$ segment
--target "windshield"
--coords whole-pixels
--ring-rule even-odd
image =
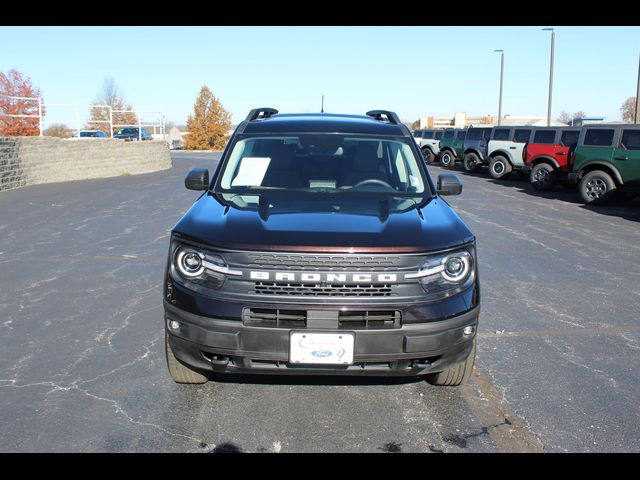
[[[240,138],[235,142],[219,174],[218,189],[220,193],[253,194],[271,192],[331,194],[344,193],[374,193],[379,196],[423,197],[426,180],[408,140],[400,138],[381,138],[333,134],[296,134],[284,136],[271,135]]]

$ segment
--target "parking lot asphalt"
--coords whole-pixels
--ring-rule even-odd
[[[355,452],[640,451],[640,354],[640,201],[603,207],[584,207],[575,192],[560,189],[543,194],[532,191],[526,182],[515,177],[498,183],[486,175],[458,172],[464,184],[463,195],[447,199],[477,235],[482,298],[476,371],[468,385],[460,388],[434,387],[421,380],[232,376],[199,386],[176,385],[169,377],[164,358],[161,284],[170,230],[199,194],[184,189],[183,178],[190,167],[214,168],[219,153],[172,152],[173,168],[158,173],[28,187],[0,193],[0,451],[249,452]],[[430,166],[433,177],[446,170]]]

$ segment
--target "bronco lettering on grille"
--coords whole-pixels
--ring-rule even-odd
[[[315,273],[281,272],[257,271],[250,271],[250,278],[253,280],[268,281],[309,282],[353,283],[354,282],[383,282],[388,283],[397,281],[397,274],[385,273],[378,274],[378,273]]]

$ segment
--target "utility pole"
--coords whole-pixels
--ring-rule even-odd
[[[638,124],[638,110],[640,99],[640,57],[639,60],[639,69],[638,76],[637,89],[635,107],[634,120],[634,124]]]
[[[501,54],[501,61],[500,80],[499,99],[498,122],[498,126],[502,125],[501,124],[502,110],[502,104],[503,82],[504,60],[504,51],[502,50],[494,50],[494,52],[500,52]]]
[[[553,28],[544,28],[543,31],[551,31],[551,43],[550,66],[549,89],[548,101],[548,105],[547,126],[550,126],[551,120],[552,93],[553,79],[554,54],[554,48],[555,32]]]

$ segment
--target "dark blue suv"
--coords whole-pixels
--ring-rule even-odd
[[[441,196],[461,194],[462,185],[455,173],[442,173],[435,185],[409,129],[391,111],[375,110],[362,115],[312,114],[280,114],[272,108],[254,109],[235,130],[211,179],[207,168],[192,169],[185,178],[186,188],[203,192],[172,230],[164,278],[164,322],[167,365],[172,378],[179,383],[205,383],[212,373],[245,373],[422,376],[435,385],[459,385],[469,377],[474,364],[480,300],[475,236]]]

